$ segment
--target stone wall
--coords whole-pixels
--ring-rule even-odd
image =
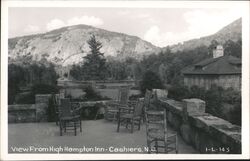
[[[36,122],[36,108],[35,104],[21,104],[23,105],[17,104],[19,105],[9,105],[8,108],[8,122],[11,123],[30,122]]]
[[[186,99],[181,102],[169,99],[165,99],[163,100],[159,99],[158,101],[162,107],[166,109],[167,113],[167,118],[168,122],[182,137],[185,142],[191,145],[196,149],[205,154],[209,153],[228,154],[241,154],[241,127],[232,124],[220,118],[210,115],[212,114],[205,113],[205,102],[201,100],[197,99]]]
[[[8,123],[18,123],[37,122],[47,122],[48,120],[48,115],[49,99],[51,98],[51,94],[38,94],[40,95],[36,95],[36,103],[34,104],[23,104],[9,105],[8,108]],[[77,102],[77,104],[81,106],[83,110],[83,114],[88,115],[94,110],[98,110],[99,114],[104,114],[104,108],[106,104],[109,100],[107,101],[91,101],[81,102]],[[95,107],[104,107],[99,109],[95,109]]]
[[[8,105],[8,122],[10,123],[14,123],[33,122],[47,122],[48,120],[48,114],[47,114],[49,103],[49,98],[52,96],[49,94],[42,94],[40,95],[36,95],[35,104],[24,104]]]

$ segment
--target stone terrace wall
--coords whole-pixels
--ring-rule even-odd
[[[11,123],[30,122],[36,122],[36,109],[35,104],[25,104],[19,105],[19,104],[17,105],[9,105],[8,108],[8,122]]]
[[[11,123],[34,122],[44,122],[48,121],[48,117],[47,110],[48,110],[49,98],[52,96],[49,94],[41,94],[36,96],[35,104],[24,104],[8,105],[8,122]]]
[[[220,118],[210,115],[212,114],[205,113],[205,102],[201,100],[196,99],[192,100],[183,100],[183,102],[167,99],[163,100],[159,99],[160,105],[166,109],[167,113],[168,122],[175,130],[179,132],[186,143],[191,144],[194,148],[198,150],[202,153],[215,153],[222,154],[220,153],[231,154],[241,154],[241,127],[232,124]]]
[[[35,104],[24,104],[8,105],[8,123],[18,123],[37,122],[47,122],[48,120],[48,112],[47,114],[49,104],[49,100],[51,96],[51,94],[38,94],[40,95],[36,95],[36,100]],[[105,107],[106,105],[110,100],[104,101],[106,100],[102,101],[92,101],[80,102],[76,102],[82,107],[83,111],[84,112],[88,114],[92,108],[96,105],[98,105],[101,107]],[[104,114],[104,108],[101,108],[99,112],[99,114]]]

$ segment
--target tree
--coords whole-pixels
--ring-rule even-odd
[[[229,55],[234,56],[240,58],[242,57],[242,44],[241,40],[239,40],[236,42],[235,42],[231,40],[227,40],[224,44],[223,47],[224,45],[224,55]]]
[[[146,91],[146,89],[150,90],[155,89],[164,89],[164,86],[159,76],[155,73],[151,71],[146,71],[144,75],[143,74],[143,79],[141,83],[141,93],[144,95]]]
[[[90,39],[88,41],[89,46],[91,50],[91,52],[84,57],[85,61],[83,66],[84,78],[87,80],[100,80],[105,78],[106,74],[106,60],[104,57],[104,53],[101,53],[100,50],[102,48],[102,44],[98,41],[96,39],[94,35],[92,35]]]
[[[162,81],[166,83],[167,81],[167,66],[166,65],[162,63],[159,67],[159,72],[158,70],[159,74],[159,75]]]

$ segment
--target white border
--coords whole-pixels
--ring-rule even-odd
[[[60,159],[65,160],[74,160],[85,159],[89,160],[128,159],[248,159],[249,158],[249,33],[249,10],[250,6],[248,1],[176,1],[9,1],[3,0],[1,8],[1,22],[2,26],[1,31],[1,93],[1,151],[0,160],[39,160],[43,159],[56,160]],[[7,87],[8,47],[8,7],[82,7],[98,7],[141,8],[240,8],[244,14],[242,18],[242,24],[243,28],[242,33],[243,58],[242,81],[242,121],[242,155],[233,155],[229,154],[225,155],[219,154],[177,154],[179,155],[171,154],[160,154],[156,155],[150,154],[88,154],[48,154],[8,154],[8,132],[7,115],[8,111],[7,100]]]

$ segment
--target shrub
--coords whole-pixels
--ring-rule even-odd
[[[37,85],[33,85],[32,88],[32,93],[35,94],[47,94],[58,93],[59,90],[57,86],[50,85],[46,84],[35,84]]]
[[[31,89],[31,93],[30,91],[29,93],[24,95],[20,95],[18,98],[17,96],[16,103],[21,104],[31,104],[35,103],[35,95],[38,94],[49,94],[58,93],[58,88],[59,87],[50,85],[44,84],[35,84],[37,85],[33,85]]]
[[[242,118],[242,112],[241,103],[237,103],[234,105],[234,109],[231,111],[230,115],[230,119],[231,123],[241,126],[242,124],[242,120],[241,122]]]
[[[187,87],[182,85],[173,85],[175,86],[171,86],[168,90],[168,97],[171,98],[175,99],[176,100],[181,101],[181,100],[189,97],[190,96],[189,92],[190,93]]]
[[[34,104],[35,102],[35,96],[31,93],[33,92],[29,92],[27,93],[20,93],[16,95],[15,99],[15,103],[18,104]]]
[[[198,98],[204,100],[205,100],[205,93],[206,93],[205,89],[197,86],[193,86],[189,89],[190,93],[190,98]]]
[[[95,91],[97,90],[94,90],[92,86],[87,86],[84,90],[86,92],[85,99],[88,101],[92,101],[103,100],[110,99],[106,97],[102,97],[99,92]]]
[[[151,71],[147,71],[143,76],[143,77],[142,81],[140,85],[140,89],[142,94],[145,95],[146,89],[150,90],[155,89],[164,89],[164,86],[159,76],[155,73]]]
[[[212,86],[208,91],[207,89],[205,96],[206,94],[205,98],[206,104],[206,112],[207,112],[216,116],[221,117],[222,115],[222,102],[223,88],[216,86]]]
[[[168,97],[179,101],[186,98],[198,98],[204,100],[206,103],[206,112],[229,121],[230,122],[241,126],[241,93],[231,88],[225,89],[222,88],[218,86],[214,85],[208,90],[206,90],[197,86],[193,86],[189,88],[179,84],[175,84],[177,85],[171,86],[168,90]],[[225,108],[225,104],[228,104],[228,106],[232,106],[233,108],[227,112]]]

